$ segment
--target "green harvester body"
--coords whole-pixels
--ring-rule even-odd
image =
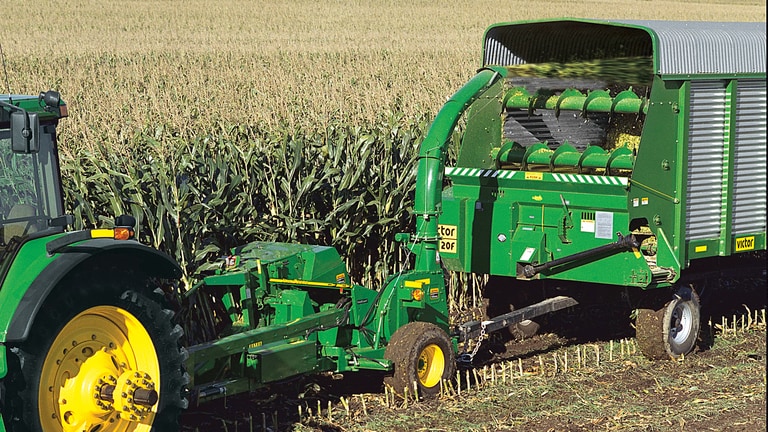
[[[727,55],[709,51],[701,37],[753,37],[756,42],[765,23],[736,24],[653,22],[610,23],[582,20],[497,24],[486,31],[484,67],[505,68],[506,75],[469,108],[466,130],[455,166],[445,169],[451,186],[443,192],[442,230],[455,234],[441,243],[440,253],[448,269],[522,278],[545,278],[647,288],[664,287],[677,282],[693,261],[765,249],[765,115],[765,70],[754,46],[744,44],[741,51]],[[598,253],[583,259],[577,255],[633,234],[640,244],[615,253]],[[674,49],[683,36],[694,36],[689,53]],[[525,275],[524,268],[558,260],[558,264]],[[553,50],[535,50],[545,43]]]

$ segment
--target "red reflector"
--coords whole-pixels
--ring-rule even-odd
[[[132,238],[134,233],[132,229],[124,227],[118,227],[114,228],[114,239],[119,240],[127,240],[131,238]]]
[[[61,118],[68,117],[68,109],[66,105],[60,105],[59,108],[61,116],[60,116]]]

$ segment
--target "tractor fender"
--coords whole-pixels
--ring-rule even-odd
[[[164,253],[135,241],[121,241],[105,238],[100,238],[85,241],[62,249],[51,263],[41,271],[24,293],[10,321],[7,332],[5,342],[20,342],[26,340],[37,314],[53,289],[69,274],[79,268],[85,268],[95,261],[105,259],[125,261],[127,268],[134,268],[146,276],[170,279],[181,278],[182,272],[178,264]]]

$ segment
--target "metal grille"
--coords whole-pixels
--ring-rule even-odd
[[[766,232],[766,112],[766,80],[739,80],[737,88],[737,111],[735,123],[735,156],[732,220],[732,233],[737,234]]]
[[[526,111],[517,109],[508,111],[504,126],[504,138],[516,142],[525,147],[541,142],[546,142],[552,150],[567,142],[580,151],[584,150],[589,144],[603,146],[606,141],[606,131],[609,120],[609,113],[588,113],[585,119],[580,113],[570,112],[562,112],[560,116],[556,117],[554,112],[545,110],[530,114]]]
[[[686,210],[686,240],[719,238],[723,221],[724,174],[726,134],[726,114],[728,110],[725,85],[722,81],[700,81],[691,83],[690,97],[688,155],[687,201]]]

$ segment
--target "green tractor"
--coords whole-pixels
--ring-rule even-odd
[[[57,150],[56,128],[60,119],[67,116],[67,108],[56,92],[48,91],[37,96],[7,96],[0,99],[0,306],[0,431],[64,431],[129,430],[133,431],[170,430],[176,428],[178,414],[186,405],[184,394],[187,379],[183,367],[183,352],[179,345],[182,329],[171,322],[173,313],[165,307],[163,282],[180,277],[179,267],[165,255],[133,240],[135,220],[127,216],[117,217],[114,228],[65,232],[65,226],[73,224],[73,216],[64,214]]]

